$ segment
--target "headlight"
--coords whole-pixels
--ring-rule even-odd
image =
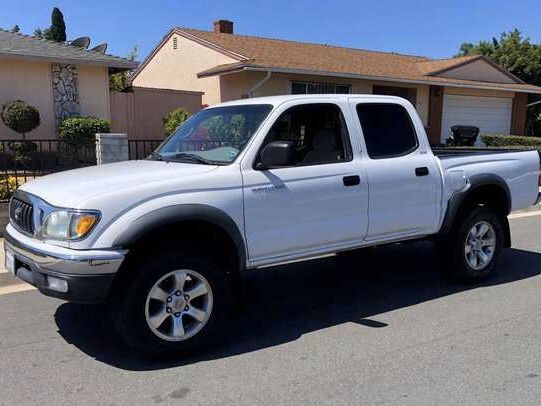
[[[60,210],[49,213],[44,221],[42,229],[42,237],[59,240],[74,240],[82,238],[90,232],[99,219],[99,214],[96,212],[92,212]]]

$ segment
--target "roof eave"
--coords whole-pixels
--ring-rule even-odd
[[[92,61],[75,58],[53,57],[37,55],[26,55],[10,53],[0,53],[0,58],[16,60],[35,61],[51,63],[71,64],[74,65],[86,65],[101,66],[121,70],[130,70],[136,68],[137,66],[136,62],[124,61]]]
[[[379,81],[412,84],[430,85],[437,86],[465,88],[488,90],[496,90],[510,92],[514,92],[534,94],[541,94],[541,86],[537,89],[524,89],[519,87],[515,88],[509,87],[501,87],[496,84],[491,86],[480,84],[472,84],[456,83],[433,80],[422,80],[408,79],[393,77],[364,75],[351,73],[342,73],[323,71],[316,71],[300,69],[284,68],[257,66],[251,65],[247,65],[237,68],[209,73],[201,72],[205,77],[215,76],[225,74],[237,73],[241,71],[270,71],[274,73],[294,74],[298,74],[314,76],[335,77],[355,79]],[[437,78],[429,76],[433,79]]]

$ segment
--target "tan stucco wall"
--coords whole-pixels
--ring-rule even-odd
[[[52,139],[56,137],[53,103],[51,75],[51,64],[38,62],[0,59],[0,105],[16,99],[20,99],[36,107],[40,113],[41,123],[37,129],[27,134],[28,139]],[[108,72],[106,67],[85,66],[77,65],[78,77],[78,89],[81,115],[86,115],[109,119],[110,117],[108,79]],[[19,139],[20,135],[5,127],[0,119],[0,139]]]
[[[469,63],[443,73],[436,75],[442,77],[489,82],[502,83],[515,83],[515,81],[483,60],[477,60],[477,61]]]
[[[416,107],[423,123],[426,126],[428,122],[428,113],[429,87],[424,85],[414,86],[405,86],[401,84],[390,82],[378,82],[354,79],[325,77],[309,76],[286,74],[272,74],[269,80],[267,81],[253,93],[253,97],[276,95],[291,94],[291,81],[320,81],[351,86],[351,92],[355,94],[372,94],[373,86],[375,85],[417,88],[417,96]],[[222,101],[226,101],[235,100],[246,96],[251,88],[267,75],[265,72],[244,71],[244,72],[220,76],[220,90]]]
[[[27,134],[27,138],[53,138],[55,133],[52,95],[51,68],[50,64],[46,63],[41,63],[10,60],[0,60],[0,105],[16,99],[20,99],[36,107],[40,113],[41,121],[41,125],[35,130]],[[0,120],[0,139],[19,139],[20,135],[6,127]]]
[[[173,34],[162,46],[133,80],[133,86],[166,89],[194,91],[204,92],[203,103],[208,104],[214,104],[220,102],[220,86],[218,77],[203,78],[199,79],[197,73],[222,64],[238,62],[227,56],[196,43],[183,37]],[[177,50],[172,46],[175,37],[177,41]]]
[[[77,65],[78,77],[78,84],[80,108],[81,115],[86,116],[92,116],[102,118],[109,120],[110,116],[108,69],[104,67],[89,66]]]

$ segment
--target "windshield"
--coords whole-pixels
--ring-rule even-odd
[[[203,110],[191,117],[176,130],[157,150],[152,156],[156,159],[204,164],[226,164],[232,162],[243,149],[249,140],[272,109],[272,105],[239,105],[234,106],[211,108]]]

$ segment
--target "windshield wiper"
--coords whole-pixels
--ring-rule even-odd
[[[150,159],[159,161],[163,161],[163,159],[162,155],[157,152],[153,151],[154,152],[151,152],[147,159]]]
[[[214,161],[212,160],[206,159],[196,154],[181,152],[182,153],[178,153],[165,157],[161,156],[162,159],[171,160],[187,160],[203,164],[210,165],[221,165],[222,163],[218,161]]]

